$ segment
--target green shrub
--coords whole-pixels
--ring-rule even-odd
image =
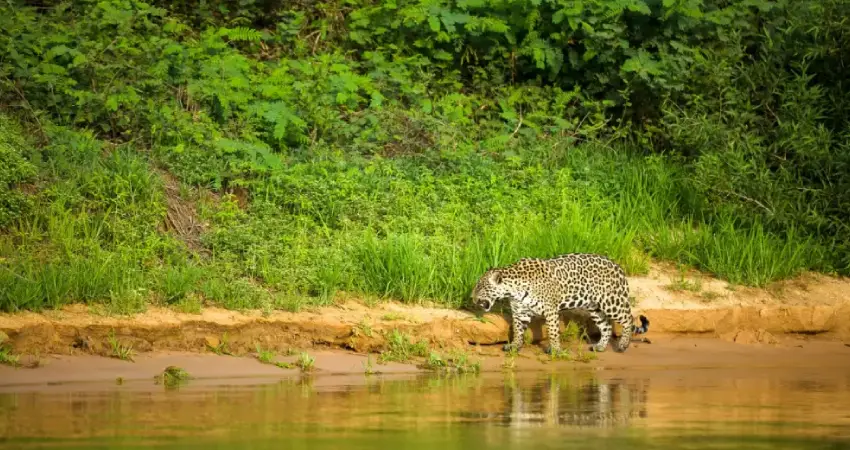
[[[847,0],[757,1],[481,1],[472,3],[449,0],[270,2],[217,0],[210,2],[110,0],[38,4],[13,0],[0,7],[0,97],[4,110],[0,135],[0,310],[54,307],[73,301],[97,302],[144,296],[176,304],[189,297],[232,308],[297,309],[306,304],[329,304],[339,289],[417,302],[428,299],[459,307],[483,269],[524,257],[583,251],[606,253],[633,274],[646,272],[651,257],[689,264],[739,283],[761,285],[808,270],[850,274],[850,160],[847,85],[842,67],[850,47]],[[188,238],[165,227],[176,202],[188,202],[195,235]],[[165,189],[163,171],[178,178],[181,200]]]

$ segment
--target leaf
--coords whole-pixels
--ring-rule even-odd
[[[646,15],[650,15],[651,11],[647,4],[642,0],[632,0],[628,2],[626,7],[629,11],[638,12]]]
[[[229,28],[221,27],[218,32],[218,36],[227,37],[232,41],[243,41],[254,42],[262,40],[262,32],[246,27]]]
[[[439,50],[434,53],[434,57],[441,60],[446,61],[452,61],[454,57],[452,54],[443,50]]]
[[[561,10],[556,11],[552,18],[552,22],[557,25],[561,23],[564,20],[565,14],[563,9]]]
[[[431,31],[436,32],[440,31],[440,21],[438,17],[434,16],[430,16],[428,19],[429,24]]]
[[[370,107],[375,108],[379,108],[382,106],[384,98],[386,98],[378,91],[372,91],[371,96]]]
[[[655,60],[653,56],[641,48],[637,54],[625,61],[621,67],[621,71],[625,73],[637,73],[641,78],[646,78],[650,75],[659,75],[662,73],[661,64]]]
[[[105,104],[105,105],[108,110],[113,111],[113,112],[118,110],[119,100],[119,96],[115,95],[111,95],[107,97]]]

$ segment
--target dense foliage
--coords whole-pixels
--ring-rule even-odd
[[[338,289],[410,300],[429,298],[459,306],[483,269],[521,257],[581,251],[605,252],[635,274],[645,270],[650,257],[690,264],[738,283],[760,285],[807,270],[850,273],[850,96],[845,66],[850,62],[850,0],[513,0],[342,0],[290,2],[252,0],[27,2],[11,0],[0,9],[0,104],[0,310],[58,306],[71,301],[87,301],[134,309],[153,299],[194,309],[202,301],[233,307],[296,308],[303,302],[327,302]],[[178,212],[200,221],[187,236],[167,226]]]

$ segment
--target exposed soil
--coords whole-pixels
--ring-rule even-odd
[[[515,372],[589,370],[617,373],[626,370],[672,373],[690,369],[729,371],[776,369],[787,370],[815,367],[822,373],[850,373],[850,349],[841,343],[815,341],[787,340],[778,345],[742,345],[705,337],[692,337],[667,334],[653,339],[651,344],[637,343],[626,353],[618,354],[609,351],[599,355],[597,359],[583,362],[561,360],[552,362],[539,349],[531,347],[523,350],[508,370]],[[253,355],[228,356],[209,353],[162,351],[137,355],[133,362],[93,355],[53,355],[40,358],[38,368],[15,368],[0,365],[0,392],[45,391],[69,390],[68,383],[95,382],[114,386],[116,381],[147,381],[146,386],[168,366],[178,366],[191,374],[193,385],[205,380],[228,379],[228,384],[254,383],[266,377],[271,382],[287,377],[297,377],[303,374],[300,368],[283,368],[259,362]],[[316,363],[308,374],[364,377],[368,366],[371,374],[393,377],[411,375],[427,371],[416,363],[379,363],[377,355],[364,355],[336,349],[309,351]],[[504,354],[499,349],[477,347],[469,352],[470,360],[481,362],[482,372],[506,371]],[[296,362],[297,355],[276,358],[282,362]]]
[[[425,340],[437,352],[462,349],[482,359],[484,369],[500,370],[504,357],[500,347],[509,337],[509,315],[493,313],[478,318],[472,312],[386,302],[370,307],[351,299],[335,306],[294,313],[239,312],[205,307],[200,314],[187,314],[156,306],[131,317],[112,317],[93,314],[85,305],[75,305],[56,311],[0,315],[0,341],[22,358],[23,366],[38,365],[36,370],[0,367],[0,384],[79,380],[103,377],[113,379],[125,372],[145,377],[178,360],[184,365],[200,364],[195,371],[205,372],[207,365],[221,376],[280,374],[279,368],[252,360],[257,346],[283,354],[291,350],[309,350],[320,372],[364,373],[365,354],[382,352],[393,329],[405,333],[415,341]],[[842,318],[850,317],[850,280],[808,275],[762,289],[735,287],[694,273],[682,278],[679,273],[659,265],[648,276],[631,278],[632,294],[636,299],[635,315],[644,314],[650,319],[649,344],[636,339],[628,353],[616,355],[610,350],[588,364],[594,367],[651,367],[780,364],[788,366],[812,364],[813,357],[820,364],[850,366],[850,324]],[[545,362],[539,345],[529,345],[515,363],[518,370],[586,364],[573,362]],[[134,349],[136,363],[113,359],[110,338]],[[413,365],[381,365],[374,368],[381,371],[418,371]],[[534,344],[546,339],[544,328],[538,323],[531,325]],[[583,313],[564,316],[593,328]],[[218,348],[233,356],[215,356],[211,349]]]
[[[159,173],[164,185],[167,208],[164,224],[165,229],[171,232],[185,243],[190,250],[199,254],[206,256],[208,252],[201,243],[201,236],[207,225],[199,220],[194,203],[184,198],[180,192],[180,183],[174,176],[161,169]]]

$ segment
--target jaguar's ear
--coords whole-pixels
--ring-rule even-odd
[[[503,277],[500,271],[496,270],[495,270],[491,273],[490,278],[491,282],[497,285],[502,284],[503,280]]]

